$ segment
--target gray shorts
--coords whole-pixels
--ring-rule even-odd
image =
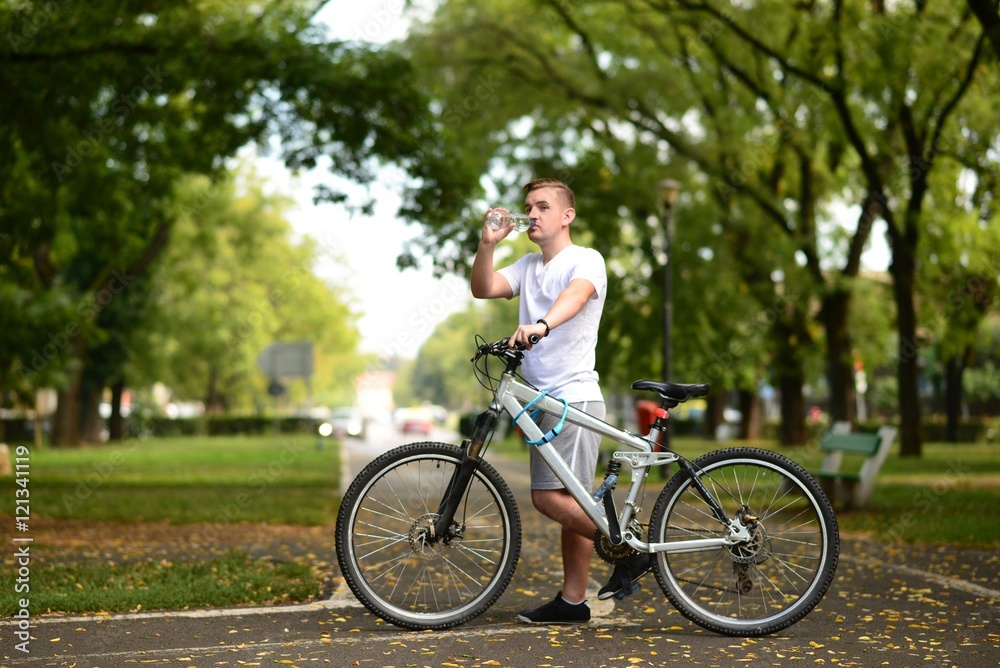
[[[561,432],[551,443],[586,489],[592,489],[598,460],[601,435],[566,422]],[[540,490],[563,489],[564,485],[558,479],[552,470],[537,452],[536,446],[530,446],[530,464],[531,488]],[[605,402],[591,401],[587,402],[571,403],[570,405],[603,421],[606,413]],[[542,432],[546,433],[558,423],[559,417],[544,412],[539,418],[538,425]]]

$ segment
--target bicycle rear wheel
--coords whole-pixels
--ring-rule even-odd
[[[760,636],[777,632],[799,621],[818,604],[833,580],[839,557],[839,531],[831,504],[815,480],[797,464],[777,453],[753,448],[733,448],[708,453],[691,463],[703,483],[723,507],[730,519],[743,511],[751,538],[746,542],[705,551],[656,554],[653,568],[659,584],[672,604],[688,619],[705,628],[728,636]],[[651,512],[650,542],[669,542],[725,536],[726,530],[713,514],[687,474],[681,471],[668,482]]]
[[[463,624],[485,611],[500,597],[514,574],[521,547],[521,524],[516,502],[507,484],[491,466],[481,460],[455,516],[456,528],[449,540],[427,539],[453,474],[462,461],[462,449],[452,445],[426,442],[406,445],[387,452],[370,463],[352,483],[342,501],[336,527],[336,548],[342,574],[355,596],[372,613],[397,626],[413,630],[444,629]]]

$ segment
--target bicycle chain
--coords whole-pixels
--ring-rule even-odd
[[[595,536],[595,551],[605,562],[612,565],[616,565],[622,562],[627,558],[638,553],[626,543],[618,545],[614,545],[607,536],[598,532]]]
[[[614,545],[609,538],[598,531],[595,535],[595,550],[602,560],[612,565],[616,565],[623,562],[629,557],[639,553],[625,543],[618,545]],[[648,529],[648,524],[641,524],[634,519],[629,523],[628,531],[634,535],[640,537],[645,536]]]

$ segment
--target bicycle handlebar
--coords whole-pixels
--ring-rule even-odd
[[[516,351],[520,352],[526,350],[523,344],[515,343],[513,347],[509,346],[509,337],[497,340],[491,343],[483,343],[477,348],[476,358],[486,354],[492,354],[498,356],[502,356],[511,351]],[[537,335],[530,335],[529,340],[533,346],[541,340]]]

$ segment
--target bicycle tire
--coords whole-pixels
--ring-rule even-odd
[[[405,445],[384,453],[366,466],[349,487],[342,500],[336,526],[336,551],[343,578],[359,601],[376,616],[399,627],[414,630],[441,630],[464,624],[491,607],[502,594],[515,573],[521,546],[521,522],[515,498],[505,481],[488,463],[480,461],[454,519],[461,526],[461,535],[451,541],[423,542],[419,539],[433,521],[453,472],[462,460],[462,449],[445,443],[422,442]]]
[[[695,471],[732,519],[745,503],[751,517],[751,542],[696,552],[656,553],[652,566],[659,585],[673,606],[688,619],[706,629],[727,636],[757,637],[771,634],[797,623],[819,603],[833,580],[839,559],[839,532],[832,505],[814,478],[797,464],[778,453],[754,448],[731,448],[708,453],[691,462]],[[692,483],[692,478],[682,470],[674,475],[659,495],[650,517],[651,543],[724,536],[726,532]]]

